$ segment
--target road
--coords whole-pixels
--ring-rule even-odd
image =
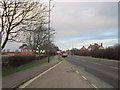
[[[99,88],[118,88],[118,70],[119,70],[118,66],[118,62],[116,61],[100,59],[90,58],[92,57],[88,57],[74,56],[72,55],[66,58],[65,59],[71,63],[72,64],[73,64],[76,69],[83,75],[87,78],[89,82],[93,83]]]

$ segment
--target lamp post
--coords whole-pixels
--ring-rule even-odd
[[[50,0],[49,1],[49,19],[48,23],[49,21],[48,26],[48,64],[50,61]]]

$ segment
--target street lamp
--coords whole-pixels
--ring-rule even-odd
[[[49,19],[48,23],[49,21],[48,26],[48,64],[50,61],[50,1],[52,0],[49,0]]]

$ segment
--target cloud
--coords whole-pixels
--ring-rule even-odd
[[[51,12],[51,27],[55,29],[56,31],[55,40],[55,44],[59,46],[62,49],[71,49],[74,45],[74,47],[79,48],[83,45],[88,45],[96,42],[100,44],[101,43],[102,43],[106,46],[109,46],[114,44],[117,43],[118,33],[118,3],[116,2],[58,2],[55,0],[55,4],[53,1],[53,4],[51,1],[51,5],[54,4],[56,5],[55,6]],[[13,44],[10,44],[6,46],[10,48],[14,44],[15,46],[16,48],[18,47],[16,43],[15,45],[13,42]],[[12,49],[14,49],[13,47]]]
[[[79,47],[84,41],[84,44],[88,42],[90,43],[97,41],[102,42],[106,42],[104,41],[108,42],[104,44],[109,45],[110,45],[109,41],[114,39],[117,40],[118,36],[118,3],[114,2],[110,3],[112,2],[88,2],[84,3],[78,2],[58,2],[60,3],[56,3],[56,5],[51,14],[51,18],[52,26],[56,31],[56,33],[55,37],[56,37],[55,41],[57,45],[65,49],[66,48],[71,47],[73,46],[69,44],[73,44],[73,43],[77,45],[77,43],[79,44]],[[78,42],[75,41],[79,40],[79,42]],[[113,44],[115,44],[114,42]]]
[[[77,34],[82,34],[86,32],[89,32],[97,30],[102,30],[107,29],[109,30],[111,28],[117,27],[117,3],[57,3],[55,9],[51,12],[54,12],[50,15],[52,15],[51,22],[52,20],[52,24],[56,31],[58,32],[57,37],[65,37]],[[114,14],[114,15],[112,14],[113,12]]]
[[[59,45],[59,48],[63,50],[68,50],[69,48],[69,50],[73,48],[75,48],[80,49],[83,45],[87,48],[90,44],[98,43],[99,44],[103,43],[103,45],[105,48],[113,45],[117,43],[118,43],[118,39],[104,39],[102,40],[93,39],[89,40],[76,40],[66,41],[68,42],[64,41],[60,41],[55,44]]]

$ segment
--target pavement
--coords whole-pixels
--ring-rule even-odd
[[[39,74],[45,71],[46,70],[59,62],[56,56],[53,58],[55,60],[51,60],[50,63],[47,63],[39,65],[35,67],[33,67],[29,69],[28,69],[18,72],[15,73],[2,78],[2,88],[14,88],[23,83],[34,77]]]
[[[88,81],[92,84],[93,84],[98,88],[118,88],[118,82],[119,78],[118,77],[118,73],[120,69],[118,66],[118,65],[120,62],[115,60],[100,59],[96,58],[85,57],[70,55],[72,56],[70,56],[67,58],[65,59],[73,65],[76,70],[86,77]]]
[[[25,87],[23,88],[92,88],[90,84],[79,75],[81,74],[77,73],[77,72],[72,65],[72,63],[71,65],[68,61],[64,60],[61,63],[52,69],[41,75],[36,76],[36,77],[29,81],[24,84],[25,85],[20,86],[21,88]]]

